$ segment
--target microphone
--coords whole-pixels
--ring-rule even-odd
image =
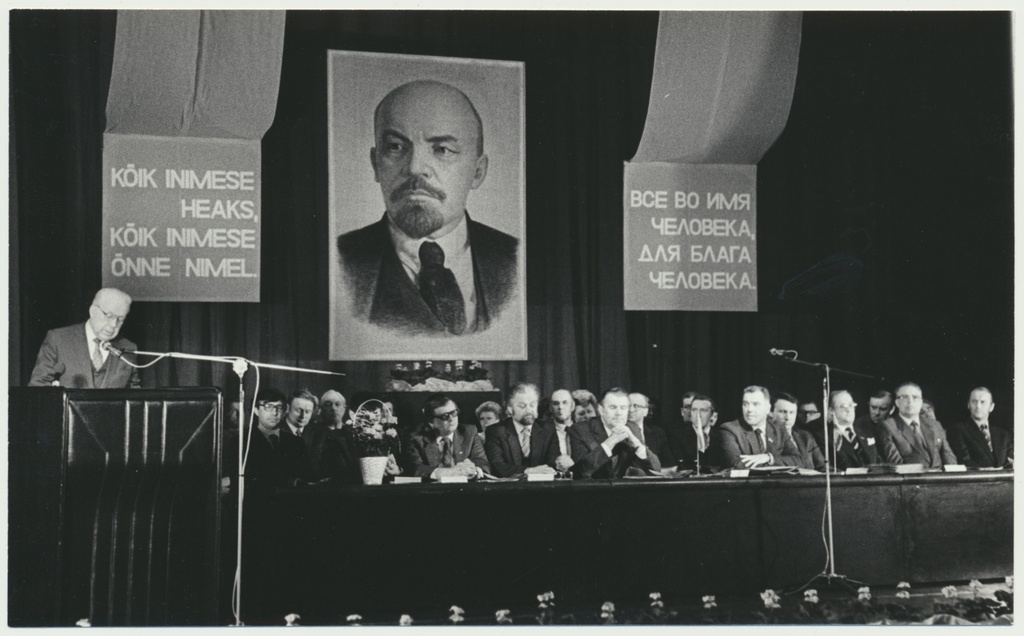
[[[124,351],[112,345],[111,345],[109,341],[105,341],[100,344],[101,348],[106,350],[117,357],[122,358]]]
[[[51,386],[60,386],[60,379],[62,375],[66,372],[66,365],[62,362],[58,361],[54,368],[51,382]]]
[[[772,347],[769,351],[770,355],[777,356],[784,356],[786,351],[778,349]]]

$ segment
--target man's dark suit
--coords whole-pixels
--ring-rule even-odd
[[[353,311],[355,317],[381,327],[397,330],[407,335],[444,335],[448,333],[446,327],[427,305],[416,286],[406,273],[390,237],[386,212],[380,221],[339,236],[337,243],[345,280],[354,302]],[[483,224],[471,220],[466,213],[476,291],[477,332],[484,331],[500,314],[514,294],[517,283],[517,239]],[[468,290],[462,290],[464,298],[469,296]]]
[[[721,463],[722,468],[745,468],[739,455],[751,455],[760,453],[759,449],[757,435],[753,428],[743,421],[731,421],[711,429],[717,440],[716,446],[720,449]],[[771,465],[785,465],[799,467],[803,465],[802,457],[785,427],[768,420],[765,426],[765,452],[771,454],[773,458]]]
[[[640,459],[632,448],[625,442],[621,442],[614,447],[611,458],[607,455],[601,445],[608,437],[603,423],[599,417],[578,422],[568,429],[573,462],[575,462],[572,470],[576,478],[605,478],[622,477],[631,468],[647,473],[652,473],[661,470],[660,460],[655,453],[648,448],[646,459]],[[640,437],[639,431],[634,424],[626,424],[636,437]]]
[[[1008,460],[1013,458],[1013,442],[1009,433],[1001,427],[989,426],[992,448],[990,449],[978,425],[972,419],[952,425],[947,431],[947,440],[959,462],[969,467],[991,467],[1000,468],[1013,466]]]
[[[28,386],[50,386],[59,373],[58,365],[63,363],[65,370],[59,377],[60,385],[67,388],[138,388],[140,384],[138,371],[112,353],[108,354],[107,359],[99,372],[94,372],[87,342],[85,322],[48,331],[38,353],[37,360]],[[119,337],[111,341],[111,345],[122,351],[136,351],[136,344],[125,338]],[[134,362],[134,354],[126,354],[126,358]]]
[[[292,433],[291,429],[285,421],[279,425],[280,445],[278,451],[282,469],[289,479],[289,483],[294,484],[296,480],[311,482],[317,479],[308,449],[306,441],[302,438]],[[312,434],[306,432],[307,426],[302,429],[304,437]]]
[[[709,429],[707,442],[709,446],[705,452],[698,452],[698,442],[696,432],[692,425],[680,419],[668,427],[666,433],[672,458],[682,470],[697,470],[698,458],[701,473],[712,472],[712,459],[717,457],[711,445],[714,438],[714,428]]]
[[[826,442],[821,431],[812,432],[819,447],[833,453],[831,457],[831,466],[834,471],[844,470],[853,467],[860,467],[884,463],[874,436],[866,436],[863,429],[858,430],[854,423],[855,444],[842,437],[838,443],[834,443],[835,435],[835,429],[830,426],[828,432],[830,439]]]
[[[809,469],[821,471],[825,471],[825,466],[824,457],[820,447],[811,433],[807,431],[794,428],[790,431],[792,439],[803,459],[803,467]]]
[[[417,476],[428,477],[442,465],[442,450],[437,441],[438,435],[435,430],[428,428],[421,434],[412,435],[403,453],[405,464],[404,468],[407,473]],[[453,466],[468,458],[485,472],[490,473],[490,467],[481,442],[478,435],[460,425],[453,434]]]
[[[538,420],[531,427],[529,456],[524,458],[520,442],[513,420],[509,418],[486,428],[484,447],[492,474],[498,477],[507,477],[524,473],[525,468],[543,465],[553,465],[557,455],[558,446],[553,424]],[[552,450],[552,438],[556,439]]]
[[[880,452],[884,461],[891,464],[923,464],[925,468],[940,468],[946,464],[956,464],[957,460],[947,441],[945,431],[940,422],[919,417],[921,432],[925,442],[925,448],[921,448],[910,428],[899,415],[893,415],[886,419],[879,428],[879,442],[881,446]]]
[[[657,455],[660,463],[663,467],[667,467],[675,465],[674,457],[670,449],[666,432],[661,428],[644,422],[642,430],[643,434],[642,440],[649,450]]]

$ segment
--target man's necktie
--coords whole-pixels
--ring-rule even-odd
[[[442,439],[442,467],[450,467],[454,466],[451,443],[450,439],[446,437]]]
[[[279,442],[280,440],[278,435],[272,435],[268,437],[271,444],[271,447],[276,450],[278,448]]]
[[[846,439],[854,449],[858,449],[858,444],[856,436],[852,428],[846,428],[844,431],[844,436]]]
[[[927,452],[928,448],[924,437],[920,428],[920,424],[916,421],[912,421],[910,425],[914,435],[915,439],[919,446],[922,451]]]
[[[766,452],[766,448],[763,435],[763,431],[760,429],[754,429],[757,435],[758,445],[758,451],[761,455]]]
[[[421,294],[426,303],[451,334],[460,335],[465,331],[466,325],[465,306],[463,297],[452,271],[444,266],[445,254],[443,250],[437,243],[426,241],[420,245],[419,254],[421,264],[420,277]]]
[[[102,341],[98,338],[94,338],[95,347],[92,354],[91,361],[95,371],[99,371],[103,365],[103,360],[101,346]]]
[[[991,452],[993,449],[991,437],[989,428],[988,423],[980,423],[979,426],[983,434],[989,449]]]
[[[524,458],[529,457],[530,453],[530,434],[531,430],[530,427],[524,427],[520,434],[520,442],[522,451]]]

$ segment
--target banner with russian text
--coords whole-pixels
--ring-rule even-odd
[[[648,162],[641,164],[626,163],[624,185],[625,200],[624,305],[626,310],[757,311],[756,204],[756,165],[699,165]]]
[[[259,302],[260,243],[260,141],[108,134],[104,134],[104,157],[103,284],[121,289],[136,299],[155,301],[186,301]]]

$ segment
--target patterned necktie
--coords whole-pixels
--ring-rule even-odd
[[[426,303],[451,334],[460,335],[465,331],[466,325],[465,306],[463,296],[452,271],[444,266],[445,254],[443,250],[437,243],[426,241],[420,245],[419,254],[421,264],[420,277],[421,294]]]
[[[94,338],[95,347],[92,354],[91,361],[95,371],[99,371],[102,368],[104,361],[103,361],[101,345],[102,341],[98,338]]]
[[[763,455],[766,451],[766,448],[763,435],[763,431],[759,428],[755,430],[757,434],[758,446],[758,452]]]
[[[520,440],[522,451],[524,458],[529,457],[530,453],[530,437],[531,427],[523,427],[523,428],[520,434]]]
[[[980,423],[979,426],[983,434],[989,449],[991,451],[993,450],[991,436],[989,428],[988,423]]]
[[[442,441],[442,467],[450,467],[454,466],[451,443],[448,437],[444,437]]]

